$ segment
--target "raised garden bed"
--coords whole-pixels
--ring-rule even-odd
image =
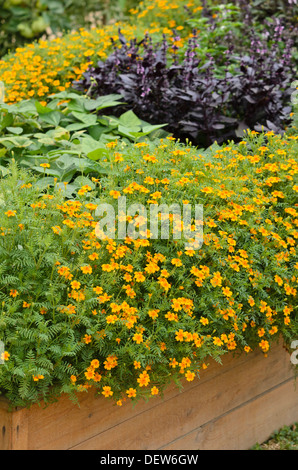
[[[201,373],[201,377],[190,383],[185,383],[182,390],[173,385],[168,388],[163,398],[153,398],[147,402],[141,401],[133,407],[130,401],[120,407],[109,401],[90,392],[80,394],[80,407],[74,404],[64,395],[59,401],[46,407],[35,405],[28,409],[15,408],[9,412],[9,402],[2,397],[0,404],[0,450],[7,450],[178,450],[237,450],[248,449],[256,442],[264,442],[274,430],[298,420],[298,393],[295,382],[295,374],[292,367],[289,354],[280,342],[273,345],[266,359],[262,352],[256,351],[238,356],[230,354],[223,357],[223,365],[213,362]]]

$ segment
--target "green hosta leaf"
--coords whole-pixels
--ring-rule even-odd
[[[154,131],[166,126],[167,126],[167,124],[153,125],[152,125],[149,124],[142,127],[142,131],[143,135],[147,135]]]
[[[133,128],[137,127],[141,128],[141,124],[142,124],[141,120],[137,117],[133,111],[129,110],[120,116],[119,120],[120,124],[128,128]]]
[[[91,187],[93,190],[95,187],[95,185],[88,177],[80,175],[74,180],[73,185],[80,188],[85,185],[87,185]]]
[[[10,113],[4,113],[2,117],[0,123],[0,129],[2,130],[13,124],[13,115]]]
[[[35,106],[38,113],[40,115],[48,114],[52,112],[53,111],[50,107],[44,106],[39,102],[37,101],[35,101]]]
[[[81,139],[81,146],[82,152],[90,158],[95,160],[99,158],[105,153],[107,154],[107,150],[104,144],[101,142],[94,139],[90,136],[87,136]]]
[[[141,131],[140,133],[140,128],[129,128],[122,125],[119,125],[118,127],[118,131],[120,135],[127,137],[131,139],[136,139],[136,138],[141,136],[144,135]]]
[[[45,114],[40,115],[40,119],[45,122],[56,127],[58,126],[62,117],[62,115],[59,111],[53,110],[51,110],[51,111]]]
[[[54,177],[44,177],[42,178],[41,178],[37,181],[34,184],[35,187],[37,187],[42,191],[48,187],[49,186],[54,186],[55,182],[55,181]]]
[[[97,110],[98,111],[105,108],[112,107],[124,104],[126,104],[118,100],[122,98],[122,96],[120,95],[109,95],[101,97],[100,97],[94,100],[92,99],[85,101],[84,106],[87,111]]]
[[[95,125],[97,120],[97,116],[89,113],[77,112],[72,112],[72,115],[77,119],[82,122],[87,126]]]
[[[9,147],[14,146],[19,148],[24,147],[29,147],[31,144],[32,142],[33,141],[24,136],[7,136],[2,138],[1,137],[0,142],[5,146]]]
[[[94,161],[101,159],[102,157],[106,157],[108,154],[108,153],[106,148],[98,148],[92,151],[87,154],[87,157],[92,160],[96,160]]]
[[[7,130],[12,133],[15,134],[19,135],[22,134],[23,130],[23,128],[19,127],[6,127]]]

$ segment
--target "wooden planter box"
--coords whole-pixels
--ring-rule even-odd
[[[289,425],[298,420],[298,393],[289,354],[280,343],[274,345],[266,358],[258,351],[236,357],[229,355],[223,357],[223,365],[213,363],[201,374],[201,378],[186,384],[181,391],[171,384],[163,398],[153,398],[148,402],[139,402],[134,408],[128,400],[121,408],[103,397],[96,396],[90,392],[80,394],[80,407],[72,403],[65,395],[57,402],[45,408],[35,405],[28,409],[15,409],[8,412],[8,403],[3,397],[0,401],[0,450],[188,450],[243,450],[248,449],[257,442],[261,443],[268,438],[273,431],[285,425]]]

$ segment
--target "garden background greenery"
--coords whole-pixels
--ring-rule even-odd
[[[292,340],[297,339],[298,222],[297,43],[298,3],[294,0],[208,1],[201,0],[87,1],[83,12],[78,1],[48,1],[1,0],[0,68],[1,76],[0,133],[0,340],[4,345],[0,375],[0,390],[14,405],[27,406],[42,401],[51,402],[65,392],[75,401],[78,393],[93,390],[120,406],[126,401],[161,395],[170,381],[194,380],[213,358],[219,362],[223,353],[247,354],[256,349],[268,356],[273,341],[283,341],[290,353]],[[105,202],[117,209],[119,197],[126,196],[127,204],[140,203],[145,207],[155,204],[202,204],[204,211],[204,243],[199,249],[185,250],[185,239],[151,239],[149,231],[136,238],[98,239],[96,209]],[[127,215],[127,226],[140,228],[140,214]],[[175,228],[175,218],[171,218],[171,236]],[[190,228],[195,231],[196,219]]]

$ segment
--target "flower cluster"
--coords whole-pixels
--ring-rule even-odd
[[[119,23],[100,28],[88,30],[83,28],[64,36],[46,40],[41,40],[37,43],[31,44],[18,48],[15,53],[5,57],[0,62],[1,79],[5,84],[6,94],[5,101],[9,104],[34,97],[45,104],[50,94],[61,91],[71,87],[72,81],[81,77],[88,67],[91,58],[106,58],[111,47],[111,38],[116,40]],[[132,37],[136,30],[135,26],[121,25],[128,37]]]
[[[0,390],[16,403],[26,403],[46,399],[63,391],[71,394],[92,388],[106,398],[112,397],[120,406],[124,400],[159,395],[171,379],[193,381],[208,364],[209,360],[234,351],[248,353],[255,348],[267,355],[273,342],[281,336],[287,344],[297,332],[298,259],[297,254],[298,224],[297,187],[297,138],[251,132],[243,142],[220,148],[216,146],[200,154],[195,148],[183,146],[171,138],[127,147],[121,141],[111,150],[114,154],[113,172],[105,178],[105,185],[97,182],[94,190],[87,183],[75,199],[67,200],[59,190],[39,196],[33,180],[15,172],[0,184],[5,199],[1,219],[0,259],[2,264],[0,336],[10,357],[0,368]],[[97,208],[100,203],[108,203],[116,209],[120,198],[125,195],[128,205],[137,202],[147,207],[164,204],[202,204],[204,209],[204,243],[199,249],[185,249],[185,238],[173,238],[174,222],[168,239],[151,238],[149,227],[145,236],[101,237],[98,228]],[[125,215],[127,228],[140,226],[140,213]],[[16,185],[15,180],[22,180],[22,186]]]

